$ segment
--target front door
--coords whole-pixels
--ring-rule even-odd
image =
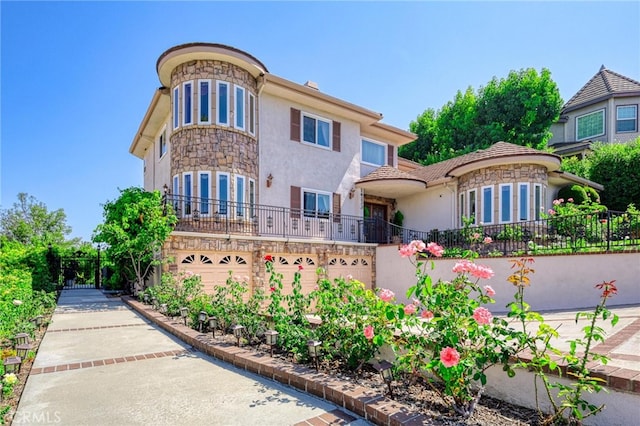
[[[369,216],[365,220],[365,234],[367,242],[378,243],[387,243],[387,237],[386,233],[387,225],[387,205],[371,203],[365,203],[365,210],[368,210]]]

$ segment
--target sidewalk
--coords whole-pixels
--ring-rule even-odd
[[[319,424],[325,423],[360,426],[369,424],[332,404],[278,383],[241,370],[199,352],[153,325],[123,304],[120,298],[108,298],[98,290],[67,290],[62,293],[51,323],[42,341],[12,424],[117,425],[151,424],[158,425],[245,425],[249,424],[272,425]]]

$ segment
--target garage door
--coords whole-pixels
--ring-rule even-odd
[[[235,279],[241,282],[246,280],[249,284],[249,288],[251,288],[251,256],[247,253],[203,253],[183,252],[178,254],[177,258],[179,271],[190,271],[201,276],[204,287],[204,291],[209,294],[212,294],[216,285],[225,285],[230,271]]]
[[[327,270],[327,274],[330,280],[341,277],[345,278],[349,276],[356,280],[363,282],[367,288],[372,288],[372,261],[370,256],[337,256],[329,259]]]
[[[281,254],[275,254],[274,261],[275,272],[283,274],[283,294],[292,294],[292,285],[295,273],[300,270],[301,275],[302,293],[308,294],[315,289],[317,281],[316,271],[318,264],[318,260],[316,256],[303,255]],[[302,270],[299,269],[302,265]],[[266,277],[267,281],[270,278]]]

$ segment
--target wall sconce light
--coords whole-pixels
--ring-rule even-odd
[[[348,194],[349,198],[350,199],[354,198],[356,190],[356,188],[354,187],[352,187]]]
[[[217,317],[213,316],[212,316],[208,318],[209,324],[209,326],[212,331],[212,337],[215,338],[215,331],[218,325]]]
[[[232,328],[233,333],[237,340],[237,345],[239,348],[240,344],[240,340],[242,336],[243,331],[245,328],[244,326],[240,325],[234,325]]]
[[[198,315],[199,327],[199,332],[202,333],[203,324],[207,321],[208,317],[208,315],[206,311],[200,311]]]
[[[310,357],[310,359],[311,357],[315,364],[316,370],[319,370],[319,357],[320,347],[322,343],[321,341],[311,340],[310,339],[307,343],[308,351]]]
[[[271,187],[273,178],[272,174],[271,173],[267,176],[266,183],[267,188]]]
[[[163,186],[163,194],[166,196],[169,192],[169,188],[167,184],[165,183]]]
[[[392,369],[393,365],[387,361],[383,360],[374,367],[381,375],[384,382],[388,385],[389,395],[393,399],[392,388],[393,374]]]
[[[187,307],[181,307],[180,310],[180,314],[184,321],[184,322],[185,327],[187,325],[188,309]]]
[[[277,331],[273,330],[269,330],[265,332],[266,344],[270,346],[270,352],[272,358],[273,356],[273,351],[274,347],[277,343],[277,339],[279,334]]]

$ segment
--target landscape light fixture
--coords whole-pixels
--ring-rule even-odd
[[[23,344],[29,343],[29,335],[26,333],[17,333],[14,339],[15,343],[15,346]]]
[[[208,319],[208,315],[206,311],[200,311],[198,316],[199,326],[199,332],[202,333],[203,325],[207,320]]]
[[[150,303],[150,298],[149,294],[145,293],[143,296],[143,303],[148,304]]]
[[[218,325],[218,322],[217,317],[213,316],[212,316],[208,318],[209,324],[209,326],[212,331],[212,337],[215,338],[215,331]]]
[[[17,345],[16,348],[16,356],[22,360],[20,361],[24,361],[27,357],[28,353],[32,348],[32,345],[28,343],[22,343],[24,344]]]
[[[237,345],[239,348],[240,344],[240,340],[242,336],[243,331],[245,328],[244,326],[237,324],[239,325],[234,325],[232,328],[233,333],[237,340]]]
[[[168,311],[168,305],[166,304],[161,304],[160,307],[160,312],[165,315],[167,315]]]
[[[22,361],[20,357],[14,356],[12,357],[7,357],[4,361],[4,367],[5,375],[8,374],[15,374],[19,372],[21,364]]]
[[[187,324],[188,308],[186,307],[181,307],[180,310],[180,314],[184,321],[184,325],[186,326]]]
[[[308,352],[309,356],[311,357],[315,364],[316,368],[316,370],[319,370],[319,355],[320,347],[322,343],[321,341],[314,340],[310,340],[307,342]]]
[[[373,367],[381,374],[383,381],[387,384],[389,392],[390,397],[393,398],[392,388],[393,374],[392,369],[393,365],[389,362],[384,360]]]
[[[279,334],[277,331],[273,330],[269,330],[264,333],[266,341],[266,344],[270,346],[270,353],[271,357],[273,357],[273,353],[274,347],[277,343],[277,339]]]
[[[35,317],[37,327],[40,328],[42,327],[44,319],[44,317],[43,315],[39,315]]]
[[[151,300],[152,306],[153,304],[153,309],[156,310],[158,309],[158,301],[156,297],[153,297]]]

